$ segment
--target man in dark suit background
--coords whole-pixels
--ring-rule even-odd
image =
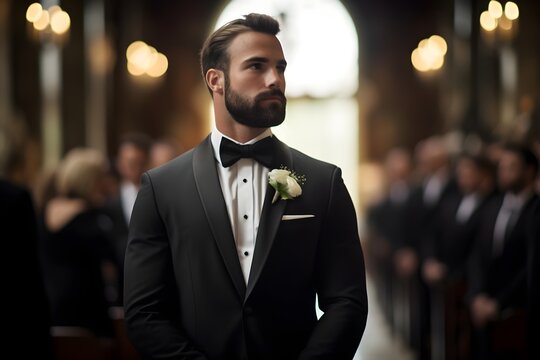
[[[140,185],[140,180],[143,173],[148,169],[150,152],[152,143],[150,138],[143,134],[139,133],[129,133],[123,136],[118,147],[118,151],[115,162],[115,169],[118,175],[118,192],[107,201],[104,208],[105,212],[110,218],[112,222],[112,227],[110,237],[112,243],[111,245],[115,253],[118,276],[117,287],[116,302],[121,305],[123,301],[123,277],[124,261],[128,238],[128,227],[133,207]]]
[[[509,309],[524,308],[526,301],[526,272],[527,246],[534,207],[538,197],[534,191],[534,185],[538,170],[538,160],[531,150],[522,146],[508,145],[503,150],[498,167],[498,180],[500,188],[504,193],[493,198],[485,207],[475,241],[475,249],[472,255],[470,274],[468,278],[470,290],[470,307],[473,324],[477,330],[474,347],[475,358],[519,358],[517,354],[494,354],[491,342],[491,328]],[[513,329],[509,334],[519,331],[525,332],[525,329]],[[520,352],[525,349],[515,349]]]
[[[251,14],[242,19],[232,21],[212,34],[204,45],[201,54],[202,72],[214,103],[216,126],[211,135],[196,148],[163,166],[145,173],[131,219],[129,240],[125,262],[125,309],[128,334],[138,350],[147,358],[225,359],[352,359],[365,329],[367,310],[364,265],[353,204],[343,182],[339,168],[313,159],[283,144],[273,136],[270,128],[284,121],[286,101],[284,96],[286,63],[277,35],[280,24],[266,15]],[[317,320],[315,309],[315,295],[324,314]]]

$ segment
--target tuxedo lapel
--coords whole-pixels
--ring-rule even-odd
[[[199,195],[213,235],[230,276],[239,295],[243,300],[246,292],[246,287],[240,264],[227,210],[220,184],[216,168],[216,164],[210,138],[209,136],[205,141],[194,150],[193,161],[193,167],[196,185]]]
[[[261,273],[272,246],[284,212],[288,201],[281,200],[272,204],[272,200],[275,190],[270,186],[268,186],[261,215],[257,234],[253,261],[251,266],[246,295],[247,300],[256,283]],[[285,166],[289,169],[293,169],[292,155],[290,149],[283,143],[276,139],[276,158],[275,163],[276,167]]]

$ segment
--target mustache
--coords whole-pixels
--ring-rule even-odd
[[[255,101],[257,102],[266,99],[266,98],[275,97],[279,98],[283,103],[286,103],[286,98],[282,91],[278,89],[274,89],[272,90],[266,91],[259,94],[255,97]]]

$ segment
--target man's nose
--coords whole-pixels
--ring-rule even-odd
[[[282,72],[278,71],[278,69],[270,69],[267,74],[266,79],[266,86],[270,88],[277,88],[281,90],[282,91],[284,91],[285,80]]]

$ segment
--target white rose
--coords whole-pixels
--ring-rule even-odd
[[[279,183],[284,185],[287,184],[289,175],[290,175],[290,171],[282,169],[275,169],[271,171],[268,173],[269,179],[270,182]]]
[[[287,191],[289,195],[293,198],[297,197],[302,194],[302,190],[300,186],[297,181],[293,178],[291,177],[287,177],[286,182],[287,180]]]

